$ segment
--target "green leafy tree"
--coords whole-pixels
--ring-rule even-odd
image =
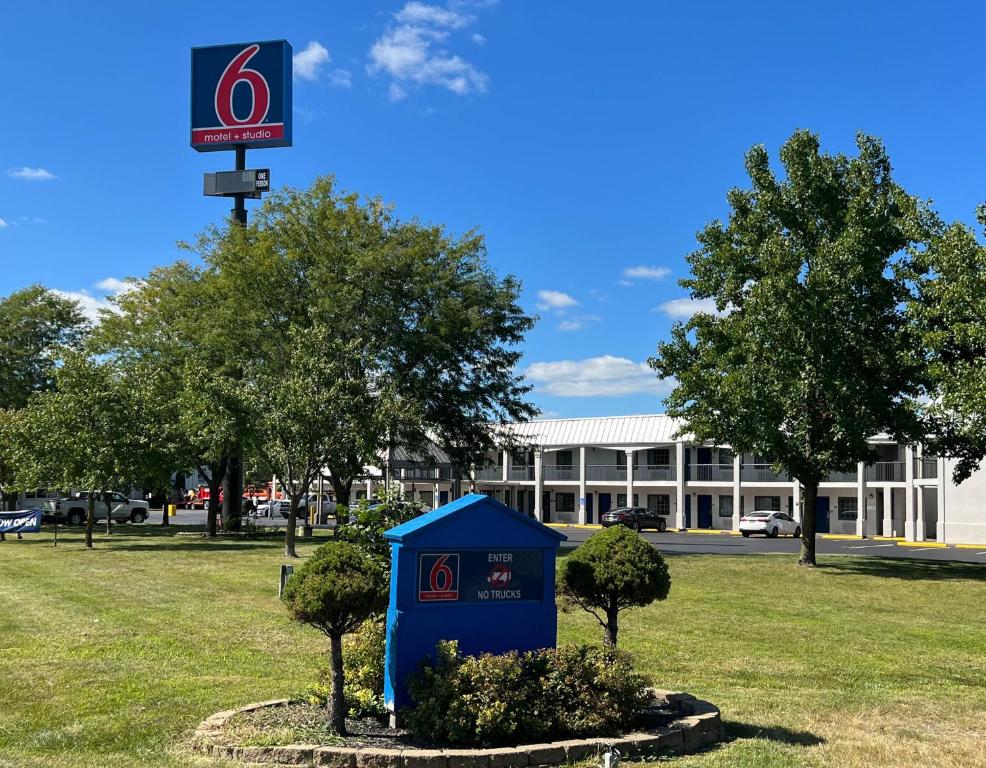
[[[39,285],[33,285],[0,299],[0,408],[23,408],[32,393],[49,390],[53,386],[55,369],[66,350],[79,349],[90,328],[76,301],[63,297]]]
[[[312,557],[300,566],[288,580],[282,598],[294,618],[318,628],[330,639],[331,694],[328,702],[328,723],[337,734],[346,734],[345,717],[346,713],[342,637],[353,632],[366,620],[385,609],[388,593],[388,585],[380,564],[354,544],[333,541],[316,549]]]
[[[986,452],[986,322],[986,249],[978,242],[972,229],[957,222],[940,233],[916,259],[917,291],[908,308],[919,330],[928,365],[930,397],[925,407],[927,426],[926,448],[957,459],[952,478],[958,483],[966,479],[979,467]],[[986,206],[980,206],[976,214],[980,225],[986,226]]]
[[[252,433],[253,415],[242,377],[243,357],[250,351],[249,324],[238,321],[234,303],[244,297],[227,297],[215,270],[181,262],[153,270],[145,280],[131,280],[131,289],[114,298],[117,312],[106,313],[95,334],[94,347],[127,370],[139,370],[154,381],[147,394],[155,422],[147,427],[168,435],[173,464],[171,471],[197,469],[210,487],[206,527],[208,537],[217,535],[221,489],[231,457]],[[229,526],[236,527],[236,520],[223,520]]]
[[[391,544],[383,537],[386,531],[412,519],[421,514],[423,507],[419,502],[405,501],[402,497],[399,483],[393,483],[383,491],[383,497],[380,502],[371,506],[367,500],[361,500],[354,510],[346,510],[345,520],[337,524],[334,535],[337,539],[354,543],[377,560],[389,575],[391,564]]]
[[[528,418],[536,411],[524,400],[527,391],[515,369],[521,353],[515,348],[533,322],[516,303],[521,288],[514,278],[497,279],[486,263],[483,237],[474,231],[455,239],[440,227],[400,220],[379,199],[361,200],[357,195],[337,192],[333,178],[321,178],[306,190],[288,189],[271,195],[247,228],[213,229],[200,238],[197,249],[222,278],[226,296],[242,296],[264,286],[264,298],[238,310],[239,321],[254,328],[253,366],[275,370],[291,361],[291,335],[317,329],[345,345],[327,348],[326,354],[347,356],[330,363],[346,396],[345,418],[338,421],[327,462],[336,499],[347,505],[353,482],[389,445],[422,446],[432,437],[463,467],[495,446],[495,423]]]
[[[565,606],[578,606],[593,615],[603,628],[606,645],[616,647],[620,612],[635,606],[645,606],[655,601],[667,599],[671,584],[670,575],[663,558],[653,546],[635,533],[622,526],[613,526],[596,533],[559,565],[557,580],[557,591]]]
[[[859,134],[857,157],[821,154],[816,135],[799,130],[783,146],[779,155],[787,178],[776,177],[763,146],[754,147],[745,156],[752,187],[729,191],[729,222],[714,221],[697,235],[701,247],[687,257],[693,276],[681,282],[694,300],[714,303],[717,312],[698,312],[689,321],[674,325],[671,341],[662,342],[650,363],[660,376],[678,380],[666,402],[668,414],[681,418],[695,438],[772,458],[776,467],[789,472],[803,487],[801,565],[815,566],[815,506],[819,483],[834,471],[854,471],[858,462],[876,459],[866,440],[883,431],[899,441],[915,440],[922,432],[916,404],[926,379],[914,327],[905,314],[911,253],[927,242],[939,224],[923,203],[905,192],[892,178],[889,157],[878,140]]]
[[[137,403],[129,384],[112,365],[99,362],[80,352],[67,356],[55,375],[56,389],[33,396],[24,412],[20,428],[21,439],[16,441],[13,461],[22,482],[28,486],[47,485],[66,489],[75,488],[88,492],[88,504],[85,539],[86,548],[93,548],[95,500],[99,497],[110,507],[109,493],[118,488],[129,488],[147,472],[147,451],[136,428]],[[111,517],[107,514],[106,531],[111,532]]]

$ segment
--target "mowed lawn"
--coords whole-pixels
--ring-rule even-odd
[[[668,760],[673,766],[949,766],[986,766],[986,569],[975,565],[827,557],[822,568],[806,572],[787,556],[704,556],[670,557],[673,588],[667,602],[626,614],[619,639],[659,687],[687,690],[720,705],[731,742],[699,755]],[[216,764],[185,752],[185,741],[199,721],[216,710],[301,692],[323,663],[325,643],[317,632],[292,623],[275,595],[281,549],[279,540],[207,541],[150,528],[124,528],[125,533],[98,537],[96,551],[84,552],[79,535],[62,535],[56,550],[48,533],[0,544],[0,766],[119,768]],[[571,612],[560,617],[560,642],[598,642],[602,635],[590,616]]]

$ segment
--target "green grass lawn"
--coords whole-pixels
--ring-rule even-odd
[[[827,558],[817,571],[800,570],[788,556],[681,556],[669,559],[673,586],[668,602],[628,613],[621,625],[621,645],[633,653],[657,686],[686,690],[721,705],[731,742],[703,754],[669,761],[673,766],[949,766],[986,766],[986,569],[973,565],[899,560]],[[0,543],[0,766],[127,768],[139,766],[213,765],[184,751],[184,743],[198,722],[216,710],[300,692],[315,676],[326,647],[320,634],[291,622],[275,594],[281,551],[279,540],[213,541],[175,536],[155,528],[128,528],[108,539],[99,535],[95,552],[83,551],[79,535],[62,535],[56,550],[48,534]],[[602,633],[587,614],[561,615],[560,642],[599,641]]]

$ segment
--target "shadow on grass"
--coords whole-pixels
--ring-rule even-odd
[[[824,739],[812,733],[805,731],[795,731],[779,726],[764,726],[724,720],[723,723],[728,741],[739,739],[760,739],[798,746],[816,746],[824,743]]]
[[[114,525],[113,533],[106,535],[104,526],[98,526],[94,531],[94,549],[106,551],[148,551],[153,550],[170,552],[191,551],[209,552],[260,549],[274,549],[283,544],[284,530],[237,535],[223,534],[215,538],[207,538],[201,526],[124,525]],[[82,546],[84,538],[84,527],[58,526],[58,548]],[[41,534],[27,534],[16,544],[37,547],[54,547],[54,526],[44,526]],[[322,543],[326,537],[308,538],[298,536],[298,544],[315,542]],[[11,542],[16,537],[8,534],[7,541]]]
[[[866,557],[834,561],[827,560],[819,564],[819,569],[837,576],[860,575],[923,581],[952,580],[967,580],[986,581],[986,567],[980,564],[955,561],[948,561],[875,557]]]

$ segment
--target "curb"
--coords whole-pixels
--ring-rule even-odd
[[[241,746],[222,743],[222,726],[236,714],[292,703],[288,699],[274,700],[216,713],[202,722],[196,730],[191,743],[193,751],[213,757],[243,761],[339,768],[525,768],[536,766],[549,766],[594,759],[615,747],[626,757],[651,758],[668,754],[677,755],[692,754],[723,740],[725,736],[719,708],[685,693],[651,689],[658,701],[675,706],[679,716],[668,725],[613,738],[575,739],[488,749],[426,749],[403,747],[393,749],[299,744],[280,746]]]

